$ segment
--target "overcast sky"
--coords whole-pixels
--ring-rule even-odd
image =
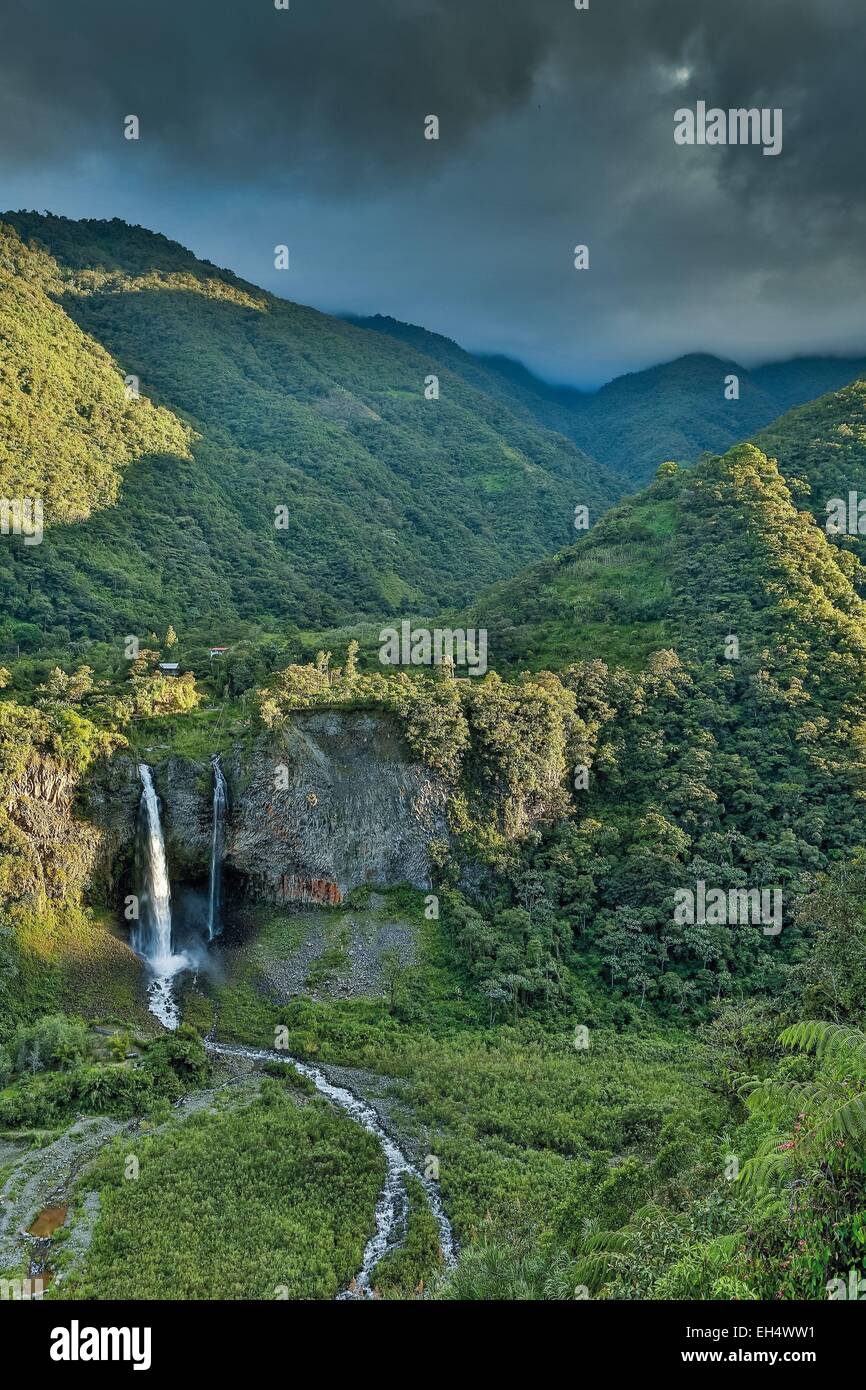
[[[277,293],[333,312],[384,313],[446,333],[470,349],[509,353],[552,380],[588,385],[692,350],[712,351],[748,364],[801,353],[866,351],[866,138],[866,17],[863,0],[595,0],[582,12],[569,0],[291,0],[287,11],[257,0],[4,0],[0,28],[0,207],[46,209],[71,216],[120,217],[158,230]],[[769,158],[758,148],[675,145],[674,111],[702,100],[713,106],[783,108],[783,152]],[[274,270],[273,247],[290,245],[291,270]],[[573,269],[575,244],[590,245],[590,269]],[[124,116],[140,117],[140,140],[123,139]],[[440,140],[424,140],[424,118],[439,116]]]

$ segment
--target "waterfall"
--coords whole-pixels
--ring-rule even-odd
[[[177,1028],[179,1017],[170,981],[172,977],[187,964],[186,956],[172,954],[172,932],[170,887],[158,801],[150,768],[142,763],[139,768],[143,788],[138,817],[137,856],[139,879],[139,917],[133,932],[133,946],[149,965],[154,977],[148,989],[151,1009],[167,1028]]]
[[[151,769],[142,763],[139,768],[143,789],[139,812],[138,839],[141,879],[139,897],[139,915],[134,944],[141,955],[154,965],[171,957],[171,912],[170,889],[157,794],[154,787]]]
[[[214,776],[213,801],[213,819],[211,845],[207,931],[209,941],[213,940],[220,930],[221,893],[221,873],[227,805],[227,789],[218,754],[211,759]]]

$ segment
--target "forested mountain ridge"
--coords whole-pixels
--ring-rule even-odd
[[[636,486],[649,481],[659,464],[670,458],[687,464],[706,450],[721,452],[747,438],[790,408],[848,384],[866,373],[866,357],[794,359],[750,369],[707,353],[692,353],[669,362],[619,376],[595,392],[548,384],[508,357],[470,354],[448,338],[385,316],[351,320],[410,344],[449,363],[451,369],[482,389],[511,403],[512,407],[560,432]],[[726,377],[738,377],[738,399],[725,398]]]
[[[52,296],[62,288],[56,266],[48,255],[23,244],[9,226],[0,223],[0,340],[3,349],[0,388],[0,496],[40,498],[53,524],[83,520],[93,511],[116,503],[125,468],[147,453],[173,453],[188,459],[192,431],[169,413],[145,400],[131,400],[108,352],[75,325]]]
[[[17,371],[17,338],[4,332],[4,485],[13,490],[39,485],[47,499],[45,540],[39,547],[3,546],[5,640],[31,645],[46,631],[59,642],[80,636],[112,641],[119,631],[147,631],[171,617],[219,636],[223,624],[322,625],[354,616],[438,606],[460,600],[567,538],[576,502],[597,513],[616,497],[620,485],[569,441],[515,414],[416,351],[251,286],[153,233],[124,224],[4,213],[3,312],[25,328],[32,358],[48,363],[35,397]],[[66,379],[85,358],[95,362],[104,398],[96,410],[83,384],[68,403]],[[34,436],[54,441],[40,471],[25,463]],[[440,399],[425,399],[425,378],[440,377]],[[135,378],[141,397],[127,401],[123,379]],[[98,430],[111,427],[119,442],[105,445]]]
[[[857,380],[840,390],[828,393],[793,409],[755,436],[754,443],[767,454],[778,459],[781,472],[794,484],[801,479],[809,486],[803,501],[821,526],[826,526],[831,517],[827,504],[837,497],[847,502],[849,491],[857,492],[861,498],[866,494],[866,380]],[[861,544],[858,531],[851,542],[855,545]]]
[[[649,653],[684,637],[674,586],[675,567],[689,561],[717,575],[721,561],[717,553],[708,551],[710,533],[693,535],[684,522],[709,463],[679,471],[673,463],[663,465],[658,479],[648,488],[614,506],[588,535],[512,580],[499,583],[472,605],[473,619],[486,622],[498,665],[561,666],[587,650],[626,667],[641,666]],[[858,593],[863,592],[862,571],[854,556],[862,554],[860,536],[827,535],[827,501],[836,497],[847,500],[850,489],[866,496],[866,381],[858,381],[789,412],[753,439],[755,449],[775,460],[793,511],[786,512],[789,526],[798,511],[797,533],[821,530],[821,551],[833,556]],[[772,534],[756,529],[752,541],[756,554],[772,543]],[[733,582],[743,571],[727,565],[727,553],[720,569]]]
[[[559,665],[559,678],[574,695],[583,733],[575,781],[574,820],[554,827],[548,843],[528,856],[560,925],[579,923],[580,959],[608,971],[610,983],[681,1009],[686,1000],[709,1002],[736,987],[780,989],[801,945],[792,906],[817,874],[857,854],[866,781],[866,605],[858,592],[863,576],[858,558],[834,544],[807,512],[799,511],[777,466],[753,445],[740,445],[721,457],[708,457],[693,472],[669,465],[646,492],[619,505],[578,545],[475,606],[473,620],[490,622],[489,647],[494,664],[511,639],[521,664]],[[673,894],[700,881],[725,888],[775,886],[784,899],[784,930],[777,939],[753,930],[676,925]],[[506,615],[522,600],[517,627],[508,630]]]

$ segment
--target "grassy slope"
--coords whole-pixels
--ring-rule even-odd
[[[866,381],[858,380],[842,390],[831,392],[792,410],[755,436],[754,443],[768,455],[777,458],[782,473],[788,479],[803,479],[812,490],[804,500],[820,525],[827,520],[826,502],[837,496],[847,500],[849,490],[857,491],[860,497],[866,496]]]
[[[689,507],[689,473],[681,473],[678,479],[657,483],[612,509],[583,539],[514,579],[494,586],[471,606],[471,619],[488,628],[492,663],[498,667],[560,668],[572,661],[597,657],[632,670],[642,667],[649,652],[677,644],[679,620],[673,598],[675,570],[707,540],[682,529],[683,506]],[[866,381],[860,381],[791,411],[755,437],[754,445],[776,460],[800,508],[810,508],[819,526],[826,517],[826,499],[847,496],[849,487],[866,496]],[[716,575],[723,561],[708,545],[705,561]],[[736,588],[736,571],[731,572],[732,588]]]
[[[159,1028],[146,1006],[141,965],[129,946],[113,932],[114,914],[106,909],[84,909],[72,903],[58,903],[49,911],[26,910],[17,915],[15,932],[19,956],[11,986],[17,1017],[28,1020],[58,1011],[80,1016],[90,1022],[122,1021],[149,1035]]]
[[[599,657],[628,669],[641,669],[650,653],[671,644],[672,626],[667,600],[670,590],[670,567],[678,519],[676,504],[649,491],[612,509],[586,538],[517,578],[494,587],[471,607],[471,621],[487,629],[491,663],[498,669],[558,669],[572,661]]]

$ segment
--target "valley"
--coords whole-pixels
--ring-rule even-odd
[[[351,324],[269,294],[140,227],[21,213],[0,218],[1,492],[45,495],[44,534],[32,547],[11,533],[0,545],[0,1288],[61,1304],[79,1300],[812,1301],[863,1258],[863,1037],[866,978],[866,582],[860,536],[827,530],[825,501],[866,487],[866,391],[857,360],[803,360],[756,369],[725,427],[703,404],[732,364],[702,355],[617,381],[583,404],[396,320]],[[574,539],[575,506],[588,506],[590,527]],[[423,396],[431,372],[443,388],[437,402]]]

